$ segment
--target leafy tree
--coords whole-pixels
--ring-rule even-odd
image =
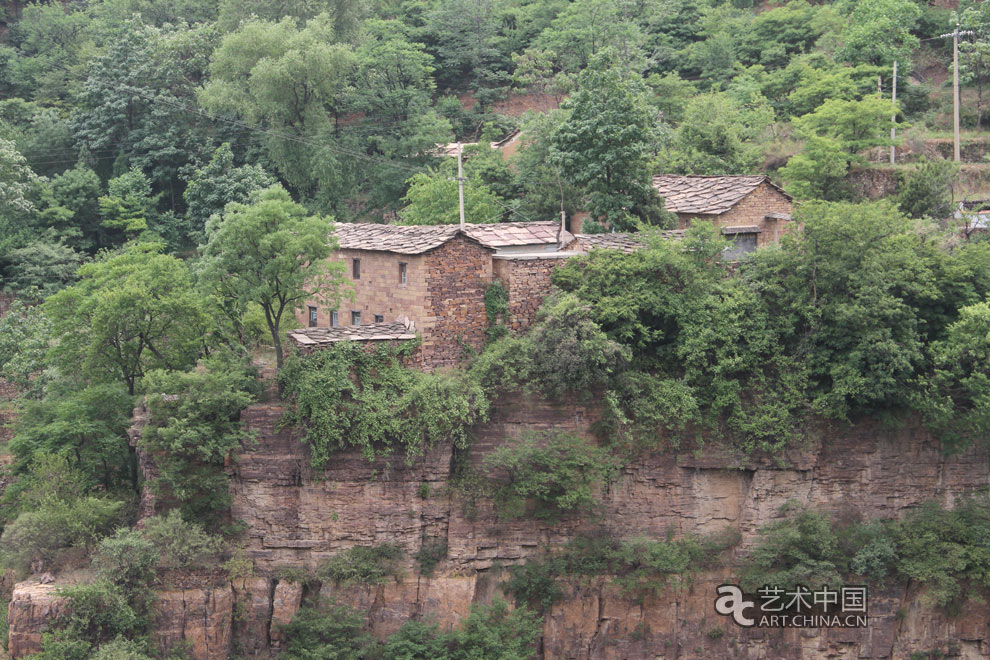
[[[965,85],[975,86],[977,90],[976,112],[977,110],[976,129],[981,130],[984,112],[984,86],[990,76],[990,8],[986,3],[978,2],[969,6],[961,5],[958,20],[961,28],[975,33],[972,38],[960,40],[959,46],[960,82]]]
[[[131,239],[148,228],[148,220],[154,211],[155,201],[151,191],[151,182],[140,170],[133,168],[126,173],[112,179],[108,183],[108,195],[99,198],[100,213],[103,219],[101,226],[112,231],[111,234],[124,235]]]
[[[565,114],[559,110],[545,113],[528,113],[524,118],[520,146],[511,160],[512,166],[517,172],[517,182],[522,191],[518,211],[522,217],[549,218],[558,217],[562,206],[567,215],[571,216],[582,210],[580,190],[565,180],[561,173],[560,165],[554,160],[552,146],[553,135],[564,120]]]
[[[912,32],[921,16],[921,7],[911,0],[876,0],[869,2],[846,2],[845,7],[850,10],[847,18],[848,24],[839,33],[840,47],[836,53],[838,59],[854,64],[873,64],[888,67],[896,60],[904,72],[908,71],[911,64],[911,53],[919,47],[919,39]]]
[[[212,218],[207,227],[207,243],[204,248],[204,276],[215,285],[218,297],[235,301],[235,314],[240,315],[248,302],[261,305],[276,353],[277,367],[281,369],[284,360],[281,334],[284,317],[309,299],[324,299],[332,308],[337,306],[345,279],[343,263],[327,259],[336,245],[329,220],[316,216],[308,216],[304,207],[293,202],[287,192],[279,187],[271,187],[257,193],[251,204],[231,203],[222,217]]]
[[[604,488],[613,475],[615,466],[607,450],[595,446],[586,439],[562,433],[542,438],[527,436],[512,444],[501,445],[485,458],[484,468],[490,473],[508,473],[508,479],[496,481],[495,497],[499,503],[499,514],[505,517],[518,517],[525,512],[527,498],[533,498],[537,504],[537,516],[553,518],[565,513],[591,510],[597,503],[593,489],[600,487]]]
[[[75,8],[69,10],[53,5],[33,4],[24,7],[19,21],[14,23],[10,40],[17,48],[17,54],[8,65],[10,79],[13,84],[16,95],[50,104],[56,104],[71,99],[78,83],[74,70],[83,59],[87,46],[91,44],[90,20],[86,13]]]
[[[627,229],[636,225],[632,217],[651,224],[663,224],[669,220],[649,180],[648,149],[651,138],[652,119],[644,98],[645,92],[642,84],[624,77],[618,68],[609,66],[612,50],[607,50],[597,56],[579,78],[577,91],[563,105],[569,113],[553,136],[552,156],[565,180],[585,191],[588,196],[587,208],[593,217],[607,221],[614,227]]]
[[[220,538],[207,533],[203,526],[195,522],[185,520],[178,511],[174,510],[165,515],[160,515],[147,519],[144,524],[144,535],[159,551],[158,567],[166,569],[179,569],[202,568],[216,561],[222,542]]]
[[[818,199],[828,201],[840,201],[849,197],[849,188],[845,180],[849,167],[849,154],[843,147],[839,140],[827,137],[809,136],[805,142],[803,151],[791,157],[779,172],[786,182],[788,192],[798,199]]]
[[[288,660],[311,660],[318,658],[329,660],[359,660],[365,657],[367,648],[372,642],[370,637],[364,630],[364,617],[350,606],[337,604],[334,600],[320,600],[316,607],[301,607],[289,623],[280,625],[280,630],[287,641],[284,656]]]
[[[739,174],[751,172],[756,167],[761,156],[759,149],[754,144],[774,117],[745,108],[725,93],[715,92],[696,96],[688,103],[684,112],[685,118],[678,130],[676,145],[678,152],[674,158],[676,169],[702,174]]]
[[[49,349],[50,337],[50,325],[41,306],[27,306],[20,300],[15,300],[0,321],[0,376],[18,387],[24,397],[35,397],[47,380],[40,373],[46,366],[45,358]]]
[[[209,163],[193,171],[188,181],[188,185],[183,195],[187,207],[185,216],[188,228],[188,235],[197,243],[203,242],[207,220],[214,214],[222,213],[227,204],[232,202],[247,203],[254,192],[275,185],[275,179],[259,165],[244,165],[234,168],[234,156],[229,143],[223,143],[214,153]]]
[[[456,175],[456,169],[448,163],[435,170],[413,175],[409,180],[409,188],[402,201],[406,204],[399,212],[403,224],[416,225],[457,224],[460,219],[458,182],[452,178]],[[464,197],[465,221],[471,223],[486,223],[497,222],[505,212],[504,206],[499,199],[476,174],[464,182]]]
[[[0,258],[5,257],[10,250],[20,246],[27,241],[30,226],[35,207],[30,198],[31,189],[37,177],[27,164],[26,160],[16,149],[15,144],[11,141],[0,138],[0,219],[0,228],[2,235],[0,239]]]
[[[923,157],[914,170],[901,180],[897,196],[897,203],[902,212],[912,218],[928,217],[940,220],[950,218],[954,210],[952,188],[959,171],[959,166],[951,161],[943,160],[929,161]]]
[[[94,556],[93,561],[98,577],[129,591],[149,587],[155,578],[155,568],[159,560],[160,549],[138,530],[119,528],[113,536],[108,536],[101,541]]]
[[[450,637],[451,643],[450,660],[471,660],[484,657],[488,660],[530,660],[542,630],[542,619],[534,616],[527,608],[521,607],[511,610],[503,600],[495,599],[489,606],[474,606],[460,628],[454,631]]]
[[[150,655],[148,655],[146,646],[140,642],[118,638],[113,641],[100,645],[98,649],[91,655],[91,660],[152,660]]]
[[[44,399],[23,401],[14,436],[10,442],[10,450],[16,457],[15,469],[21,471],[41,456],[56,455],[71,457],[75,468],[85,475],[90,486],[101,484],[108,492],[129,481],[134,489],[138,488],[135,459],[129,450],[126,431],[129,426],[133,402],[122,385],[115,383],[103,383],[64,393],[51,392]]]
[[[72,248],[60,242],[34,241],[9,253],[10,265],[9,288],[27,298],[42,299],[64,287],[75,279],[75,274],[82,262],[82,256]]]
[[[147,373],[141,387],[147,392],[146,403],[150,413],[140,442],[147,452],[157,456],[158,476],[147,486],[156,491],[164,502],[176,501],[186,518],[215,526],[230,507],[229,478],[222,470],[230,452],[249,439],[249,435],[240,428],[240,413],[253,401],[258,389],[254,373],[243,364],[222,354],[216,354],[204,362],[202,370],[180,373],[157,370]]]
[[[321,194],[323,207],[335,208],[352,186],[357,164],[352,154],[346,154],[335,147],[337,123],[351,108],[351,78],[356,63],[353,49],[339,42],[330,16],[323,14],[308,20],[304,28],[299,28],[294,20],[287,17],[276,23],[257,19],[247,21],[224,38],[213,57],[210,79],[200,94],[200,101],[207,109],[239,115],[254,123],[262,123],[273,130],[263,140],[268,155],[286,181],[308,200]]]
[[[78,249],[93,253],[99,247],[109,247],[101,223],[99,199],[102,195],[103,187],[99,177],[93,170],[82,165],[78,165],[53,177],[51,181],[52,201],[54,205],[69,212],[69,218],[65,224],[69,226],[56,226],[66,238],[67,242]]]
[[[52,354],[57,364],[63,365],[68,373],[78,373],[91,380],[123,383],[132,396],[140,379],[151,368],[186,369],[194,363],[204,345],[205,316],[200,298],[194,291],[189,271],[183,263],[173,257],[161,254],[157,245],[133,244],[118,253],[112,253],[79,269],[79,282],[49,297],[44,304],[57,341]]]
[[[85,81],[73,113],[74,135],[89,153],[102,154],[92,165],[106,178],[123,175],[135,167],[150,179],[153,194],[162,194],[160,199],[166,208],[180,213],[182,182],[178,174],[191,163],[205,159],[213,148],[205,120],[199,113],[188,110],[195,100],[195,90],[200,87],[217,35],[211,26],[171,25],[161,28],[144,25],[132,16],[108,29],[106,53],[90,60]]]

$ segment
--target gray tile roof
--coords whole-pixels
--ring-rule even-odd
[[[391,225],[371,223],[334,223],[334,230],[341,249],[348,249],[392,252],[402,254],[421,254],[441,246],[461,231],[459,225]],[[493,249],[509,247],[547,245],[557,243],[558,222],[514,222],[513,223],[467,224],[463,233],[483,246]],[[566,230],[564,236],[564,245],[574,239]]]
[[[489,248],[557,244],[560,222],[512,222],[510,223],[475,224],[466,225],[465,234]],[[565,230],[563,234],[563,242],[565,246],[573,240],[573,236]]]
[[[333,327],[307,328],[291,331],[287,333],[288,338],[301,348],[313,348],[343,341],[407,340],[416,338],[415,325],[407,319],[402,319],[395,322]]]
[[[645,246],[636,234],[622,233],[605,233],[603,234],[578,234],[576,238],[580,246],[584,249],[596,248],[601,249],[614,249],[629,253],[640,249]],[[684,230],[667,230],[659,232],[663,238],[674,239],[683,238]]]
[[[763,175],[743,176],[732,176],[658,175],[653,177],[653,186],[664,199],[667,210],[679,214],[719,215],[729,210],[763,183],[767,183],[789,198],[782,190],[770,181],[769,177]]]

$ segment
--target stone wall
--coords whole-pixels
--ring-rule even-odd
[[[354,300],[342,299],[338,312],[338,321],[340,326],[351,325],[351,311],[360,311],[363,324],[373,323],[375,315],[383,315],[385,323],[395,321],[404,316],[414,321],[418,328],[425,328],[424,324],[433,317],[428,294],[426,265],[427,257],[423,255],[402,255],[394,253],[357,250],[340,250],[331,259],[345,263],[346,277],[354,291]],[[324,304],[310,299],[302,309],[296,311],[297,320],[304,327],[309,326],[308,305],[317,307],[317,326],[322,327],[331,327],[331,309]],[[360,259],[360,279],[353,279],[353,259]],[[399,263],[405,263],[407,272],[406,285],[400,282]]]
[[[508,294],[508,302],[509,310],[506,324],[512,332],[522,332],[531,325],[543,301],[553,288],[550,279],[553,271],[559,266],[564,264],[571,255],[558,253],[552,256],[498,256],[493,259],[495,276],[505,284]]]
[[[427,255],[425,265],[430,315],[426,317],[422,325],[416,324],[423,338],[422,347],[424,364],[431,367],[456,365],[463,356],[466,346],[479,351],[483,346],[487,322],[484,304],[484,293],[492,278],[492,252],[460,234]]]
[[[784,194],[768,183],[764,182],[732,208],[721,215],[704,215],[678,214],[678,229],[685,229],[690,226],[692,219],[699,218],[711,221],[718,227],[748,225],[758,226],[761,230],[757,240],[758,247],[776,242],[785,233],[790,222],[781,220],[769,219],[765,217],[768,213],[792,214],[793,204]]]

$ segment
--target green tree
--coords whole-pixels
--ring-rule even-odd
[[[214,286],[218,296],[236,302],[230,308],[240,315],[248,302],[261,305],[276,353],[277,367],[281,369],[284,359],[281,334],[284,318],[309,299],[321,299],[334,308],[338,305],[345,280],[344,263],[327,259],[336,246],[330,222],[325,218],[307,215],[306,209],[292,201],[288,193],[279,187],[271,187],[257,193],[250,204],[230,203],[222,217],[213,217],[207,227],[207,243],[203,249],[203,273]]]
[[[827,137],[811,136],[806,139],[803,150],[790,158],[785,166],[779,170],[786,184],[787,190],[797,199],[818,199],[828,201],[838,201],[848,198],[849,188],[845,180],[849,167],[849,154],[838,140]]]
[[[79,282],[49,297],[45,303],[45,312],[51,320],[56,343],[51,356],[69,374],[77,374],[94,381],[122,382],[132,396],[140,379],[148,370],[158,368],[183,370],[193,365],[208,339],[203,336],[205,317],[200,297],[195,293],[187,266],[177,259],[160,253],[158,245],[133,243],[120,252],[110,254],[79,269]]]
[[[929,160],[922,158],[915,169],[901,179],[896,200],[901,211],[910,217],[915,218],[927,217],[939,220],[949,219],[954,211],[952,189],[959,172],[959,165],[949,160]]]
[[[403,224],[416,225],[455,224],[459,222],[459,201],[458,182],[452,178],[456,175],[456,170],[449,164],[444,164],[439,168],[426,173],[415,174],[409,180],[409,188],[402,201],[406,204],[399,212]],[[504,206],[499,199],[476,174],[464,182],[464,195],[465,221],[471,223],[486,223],[497,222],[505,212]]]
[[[227,204],[232,202],[247,203],[254,192],[274,185],[276,180],[259,165],[250,165],[234,166],[234,156],[229,143],[223,143],[214,153],[209,163],[193,171],[183,194],[186,205],[186,218],[188,235],[197,243],[203,242],[207,220],[214,214],[222,213]]]
[[[352,47],[339,42],[330,16],[322,14],[307,21],[305,27],[298,28],[295,20],[287,17],[276,23],[257,19],[247,21],[225,37],[215,52],[210,69],[210,78],[200,94],[200,102],[210,110],[235,114],[272,129],[263,140],[267,154],[282,176],[307,200],[320,195],[323,207],[336,209],[352,187],[357,166],[353,153],[344,154],[338,141],[337,131],[339,119],[352,110],[352,77],[356,61]]]
[[[889,67],[896,60],[904,73],[909,70],[912,60],[911,55],[920,45],[919,38],[912,33],[922,14],[921,6],[911,0],[873,0],[869,2],[845,2],[844,7],[850,10],[847,17],[848,24],[841,30],[838,36],[841,45],[835,54],[838,59],[854,64],[871,64]]]
[[[740,174],[752,172],[756,167],[761,156],[757,143],[763,132],[773,119],[773,113],[755,112],[756,103],[747,108],[726,93],[713,92],[696,96],[689,101],[684,112],[685,117],[677,132],[676,147],[678,151],[674,158],[674,167],[689,172],[703,174]]]
[[[613,51],[605,50],[593,59],[592,63],[580,75],[576,92],[565,102],[564,107],[569,113],[553,136],[553,158],[567,182],[585,191],[588,197],[587,209],[594,218],[608,221],[614,227],[628,229],[637,225],[633,217],[650,224],[665,224],[669,218],[650,183],[649,155],[648,150],[651,140],[652,117],[645,100],[645,87],[633,78],[626,79],[618,68],[608,65]]]

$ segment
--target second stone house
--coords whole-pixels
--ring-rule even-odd
[[[654,188],[665,199],[665,208],[677,216],[679,229],[686,229],[695,218],[713,222],[726,237],[734,240],[735,246],[732,257],[777,241],[790,224],[793,205],[791,197],[764,175],[734,176],[656,175],[653,179]]]

